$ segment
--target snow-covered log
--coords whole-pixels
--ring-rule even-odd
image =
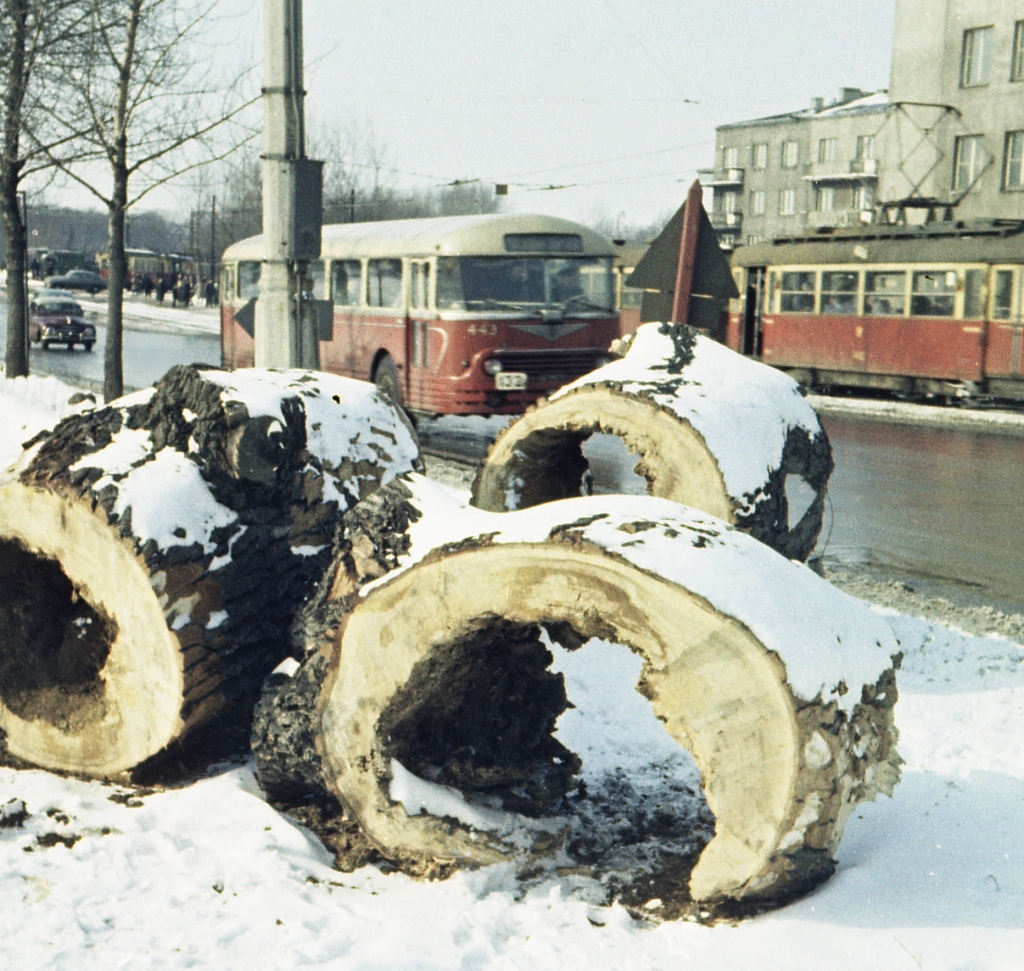
[[[173,368],[155,387],[62,422],[30,443],[20,461],[0,479],[0,758],[102,778],[127,772],[219,716],[248,718],[265,676],[288,654],[288,630],[295,612],[321,578],[340,514],[396,475],[421,466],[417,442],[408,420],[366,383],[308,371],[245,370],[231,373],[197,366]]]
[[[346,515],[341,546],[299,625],[309,653],[296,675],[273,684],[259,705],[254,743],[258,774],[271,793],[334,797],[382,855],[400,863],[474,866],[512,859],[535,871],[541,858],[575,859],[566,828],[580,796],[566,798],[581,763],[550,734],[567,701],[560,675],[552,675],[540,632],[572,651],[594,637],[626,646],[644,660],[638,689],[677,744],[693,753],[716,830],[690,873],[674,880],[676,913],[683,901],[778,900],[807,889],[829,874],[847,816],[858,802],[891,790],[899,776],[893,710],[899,646],[887,622],[800,566],[715,518],[648,495],[575,498],[502,515],[479,510],[418,475],[402,476]],[[465,813],[416,814],[406,795],[430,784],[460,790]]]
[[[651,495],[671,499],[731,522],[789,558],[807,559],[819,535],[827,483],[833,467],[829,443],[816,415],[789,376],[736,353],[682,325],[647,324],[638,330],[624,357],[577,380],[536,405],[497,438],[473,485],[474,505],[490,511],[514,510],[587,493],[588,464],[581,447],[596,432],[618,437],[638,460],[634,469]],[[803,508],[789,508],[794,496]]]

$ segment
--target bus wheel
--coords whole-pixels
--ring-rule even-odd
[[[402,398],[398,372],[395,364],[390,356],[384,355],[377,364],[374,373],[373,380],[378,389],[390,397],[395,404],[402,406]]]

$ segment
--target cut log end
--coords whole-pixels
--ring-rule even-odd
[[[0,584],[6,593],[0,606],[0,719],[7,759],[100,777],[117,776],[161,748],[181,729],[179,697],[184,678],[180,643],[167,626],[143,566],[128,547],[86,507],[58,496],[13,484],[0,490]]]
[[[530,534],[549,536],[544,542],[494,542],[489,534],[437,549],[364,596],[356,592],[366,580],[385,573],[411,519],[432,514],[401,482],[375,495],[373,509],[350,514],[346,536],[363,549],[361,570],[344,548],[304,629],[311,649],[297,677],[268,696],[256,757],[261,780],[301,779],[311,801],[335,800],[381,858],[412,873],[430,872],[431,866],[476,866],[512,860],[523,873],[542,873],[553,858],[567,859],[604,882],[623,903],[641,905],[656,885],[668,916],[771,905],[803,892],[832,873],[835,850],[852,805],[890,787],[898,776],[892,711],[895,689],[891,676],[867,687],[859,706],[799,697],[789,683],[785,663],[742,623],[677,583],[653,574],[588,538],[587,525],[607,516],[567,517],[565,507],[531,509]],[[551,733],[567,702],[564,685],[547,670],[549,654],[538,640],[541,632],[570,651],[588,650],[592,638],[623,646],[643,659],[643,673],[637,687],[679,750],[691,753],[703,781],[704,809],[667,809],[672,843],[660,842],[621,866],[621,849],[592,833],[605,805],[623,811],[622,787],[612,797],[580,786],[579,761]],[[705,557],[705,537],[680,521],[657,530],[642,514],[640,497],[635,516],[619,526],[622,543],[635,546],[656,535],[678,545],[677,555]],[[420,812],[423,785],[458,791],[473,821],[442,806]],[[775,569],[792,569],[794,584],[821,582],[741,536],[730,540]],[[292,691],[303,693],[307,720],[296,734]],[[537,516],[550,517],[548,528],[538,529]],[[341,602],[350,613],[331,612]]]
[[[650,396],[625,392],[614,385],[588,385],[536,405],[499,435],[472,484],[473,505],[492,512],[509,511],[590,493],[626,491],[622,482],[630,477],[650,495],[671,499],[736,525],[789,558],[805,560],[811,553],[819,535],[828,480],[832,470],[831,450],[824,432],[813,433],[791,426],[775,468],[765,468],[763,481],[752,492],[739,496],[730,494],[717,459],[700,433],[685,419]],[[609,482],[595,481],[583,445],[594,435],[614,436],[624,444],[627,468],[613,469]],[[786,484],[795,477],[811,495],[805,507],[794,517]]]

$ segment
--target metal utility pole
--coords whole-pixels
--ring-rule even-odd
[[[305,158],[302,0],[264,0],[263,173],[263,231],[265,250],[255,314],[255,364],[260,367],[319,367],[319,351],[316,313],[308,298],[307,263],[320,257],[322,213],[322,163]]]

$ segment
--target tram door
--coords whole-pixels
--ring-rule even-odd
[[[766,270],[762,267],[748,268],[747,278],[746,298],[744,302],[744,321],[741,354],[760,358],[762,351],[762,337],[765,297]]]
[[[1022,313],[1023,309],[1021,295],[1021,268],[1012,266],[995,266],[992,271],[990,286],[989,318],[990,322],[986,353],[986,373],[995,376],[1021,377],[1024,351],[1022,347]]]

